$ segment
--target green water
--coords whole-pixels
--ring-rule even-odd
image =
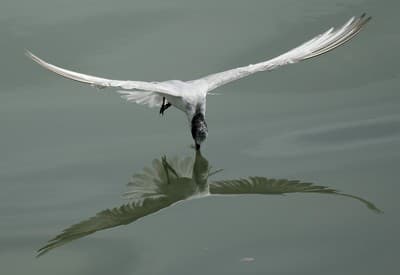
[[[183,0],[113,1],[93,0],[49,1],[2,1],[0,12],[0,85],[0,274],[8,274],[352,274],[398,274],[398,264],[400,219],[398,169],[400,161],[400,84],[398,14],[399,5],[396,1],[346,0],[192,1]],[[22,55],[26,47],[47,61],[78,71],[111,78],[141,80],[194,79],[204,75],[270,58],[333,26],[342,24],[350,17],[364,12],[372,15],[373,19],[362,33],[347,45],[317,59],[286,67],[270,73],[261,73],[215,90],[221,95],[208,97],[207,110],[209,137],[201,153],[211,172],[224,169],[210,177],[193,166],[195,155],[186,119],[180,111],[169,108],[161,118],[156,110],[124,102],[111,90],[98,91],[85,85],[60,78],[42,69]],[[154,158],[160,181],[167,202],[161,211],[137,220],[131,218],[140,212],[122,193],[132,191],[131,176],[142,173],[144,167],[152,167]],[[94,220],[93,228],[77,238],[37,258],[37,250],[65,229],[120,205],[128,205],[122,215],[114,215],[113,223],[106,219]],[[204,190],[223,192],[217,187],[225,181],[249,184],[244,188],[234,187],[235,195],[204,196]],[[175,159],[190,159],[184,168],[176,164]],[[155,186],[152,178],[142,181],[144,186]],[[317,188],[305,193],[304,188]]]

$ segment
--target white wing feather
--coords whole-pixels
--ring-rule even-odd
[[[145,105],[151,108],[156,107],[160,107],[162,104],[163,98],[160,94],[155,92],[139,91],[132,91],[120,90],[116,92],[122,95],[120,96],[124,99],[130,102],[133,102],[141,105]]]
[[[209,75],[197,80],[207,82],[207,90],[210,91],[230,82],[237,80],[257,72],[268,71],[287,64],[296,63],[302,60],[308,59],[323,54],[332,50],[348,41],[356,35],[371,18],[364,14],[358,18],[353,17],[345,24],[341,27],[337,29],[332,28],[297,47],[275,58],[259,63],[237,68],[214,74]]]
[[[33,54],[29,51],[26,51],[26,55],[34,61],[46,69],[66,78],[74,80],[83,83],[89,84],[93,86],[101,88],[108,87],[114,87],[126,90],[138,90],[138,93],[144,91],[148,93],[147,95],[151,95],[147,92],[152,92],[151,94],[157,93],[162,96],[163,94],[175,96],[181,96],[181,92],[179,89],[175,89],[170,81],[162,82],[149,82],[139,81],[119,80],[115,80],[97,77],[76,72],[61,68],[46,62]]]
[[[364,14],[358,18],[352,17],[348,22],[338,29],[332,28],[297,47],[281,55],[270,60],[209,75],[200,79],[186,82],[175,80],[160,82],[152,82],[121,80],[115,80],[97,77],[76,72],[61,68],[46,62],[28,51],[26,51],[26,55],[41,66],[63,77],[102,88],[105,87],[116,87],[124,90],[118,92],[123,95],[122,97],[129,101],[150,106],[151,107],[160,106],[162,102],[162,98],[166,96],[180,97],[202,91],[210,91],[218,87],[260,71],[268,71],[287,64],[296,63],[302,60],[312,58],[330,51],[342,45],[355,36],[372,17],[366,17]]]

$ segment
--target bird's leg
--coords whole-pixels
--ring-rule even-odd
[[[163,97],[162,106],[161,104],[160,112],[159,110],[160,115],[163,115],[165,103],[165,97]]]
[[[164,168],[166,174],[167,180],[168,185],[170,182],[169,171],[170,171],[174,174],[176,178],[179,178],[179,176],[175,170],[175,169],[172,168],[167,161],[167,159],[165,155],[162,158],[162,164]]]
[[[163,115],[165,110],[169,108],[171,106],[173,106],[169,103],[165,104],[165,99],[166,101],[165,97],[163,97],[163,101],[160,109],[160,114]]]

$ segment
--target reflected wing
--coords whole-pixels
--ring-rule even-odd
[[[38,257],[55,248],[77,239],[87,236],[96,232],[102,230],[128,224],[148,215],[154,213],[175,203],[183,200],[193,195],[196,190],[190,178],[192,173],[193,162],[193,158],[173,158],[169,160],[165,157],[153,160],[152,166],[144,168],[142,172],[134,175],[128,184],[129,191],[124,194],[125,197],[134,201],[116,208],[103,210],[90,218],[67,228],[60,234],[48,242],[48,244],[38,250]]]
[[[87,236],[96,232],[97,231],[128,224],[148,215],[156,212],[171,205],[176,202],[166,197],[160,197],[156,199],[149,198],[143,201],[127,204],[116,208],[103,210],[92,217],[79,223],[73,225],[68,228],[51,240],[43,247],[38,250],[38,257],[46,253],[55,248],[77,239]]]
[[[336,193],[336,190],[323,186],[314,185],[314,184],[305,182],[301,182],[296,180],[278,179],[271,179],[263,177],[250,177],[247,179],[229,180],[219,181],[215,181],[210,184],[210,193],[213,194],[229,195],[250,194],[281,194],[290,193],[307,192],[330,193]]]
[[[362,16],[356,19],[355,17],[351,18],[348,22],[341,27],[337,29],[332,28],[297,47],[275,58],[263,62],[225,71],[207,76],[201,79],[207,83],[209,91],[228,83],[242,78],[257,72],[264,71],[269,71],[283,65],[300,62],[299,61],[312,58],[328,52],[342,45],[354,37],[371,18],[372,17],[366,17],[364,13]]]
[[[302,182],[296,180],[278,179],[271,179],[263,177],[250,177],[247,179],[229,180],[219,181],[215,181],[210,184],[210,195],[229,195],[252,194],[268,194],[272,195],[275,194],[298,193],[315,193],[330,194],[348,197],[355,199],[366,205],[369,209],[378,213],[383,212],[374,205],[374,204],[362,198],[352,195],[341,193],[334,189],[324,186],[316,185],[312,183]]]
[[[36,56],[29,51],[26,51],[26,55],[34,61],[46,69],[66,78],[100,88],[113,87],[123,89],[122,91],[117,91],[121,94],[123,94],[123,98],[129,101],[134,102],[152,107],[161,105],[163,95],[181,96],[181,89],[174,87],[173,81],[159,82],[147,82],[141,81],[119,80],[113,80],[80,73],[72,71],[50,64]],[[125,90],[136,90],[134,91],[123,91]]]
[[[145,167],[141,173],[137,173],[132,176],[128,184],[128,191],[123,194],[125,198],[138,201],[147,198],[156,198],[164,196],[183,196],[184,190],[187,184],[185,184],[186,180],[192,177],[193,162],[194,164],[193,158],[189,157],[185,158],[176,158],[167,159],[165,156],[160,159],[154,159],[151,167]]]

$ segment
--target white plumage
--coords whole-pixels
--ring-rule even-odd
[[[84,74],[61,68],[46,62],[27,50],[26,55],[43,67],[63,77],[101,88],[110,87],[119,88],[118,92],[126,100],[151,107],[159,107],[163,105],[163,97],[170,104],[186,113],[192,130],[192,135],[194,135],[194,124],[201,126],[203,130],[206,125],[204,120],[206,108],[206,97],[208,92],[228,83],[258,72],[265,71],[269,71],[283,65],[295,63],[321,55],[332,50],[348,41],[356,35],[371,18],[364,14],[357,18],[353,17],[341,27],[336,29],[332,28],[295,48],[281,55],[266,61],[213,74],[204,77],[196,80],[186,81],[174,80],[159,82],[152,82],[121,80],[113,80]],[[196,124],[193,119],[197,114],[202,114]],[[196,146],[199,148],[198,140],[193,136],[196,142]]]

